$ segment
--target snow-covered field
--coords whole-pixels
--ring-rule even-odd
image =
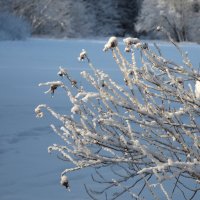
[[[84,183],[91,185],[90,173],[91,169],[85,170],[69,175],[71,188],[71,192],[69,192],[59,185],[60,178],[60,174],[69,164],[60,160],[54,155],[47,154],[47,148],[50,144],[63,142],[53,132],[48,125],[53,122],[51,116],[40,120],[35,117],[34,109],[38,104],[45,103],[55,107],[61,112],[69,113],[69,106],[66,98],[60,90],[52,99],[50,95],[44,95],[45,88],[38,87],[38,83],[60,79],[57,76],[58,66],[65,66],[75,79],[80,81],[79,72],[86,69],[86,64],[78,62],[77,58],[82,48],[86,49],[94,64],[98,67],[110,73],[116,81],[119,77],[119,73],[117,67],[112,60],[112,56],[108,53],[102,52],[105,40],[61,40],[39,39],[30,39],[26,41],[19,41],[9,42],[11,41],[0,42],[0,200],[46,200],[76,199],[78,200],[89,199],[84,189]],[[198,68],[200,61],[200,45],[186,43],[181,46],[188,51],[193,64]],[[159,45],[166,56],[174,60],[180,61],[174,48],[166,42],[161,42]]]

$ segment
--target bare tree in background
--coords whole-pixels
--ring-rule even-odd
[[[138,0],[129,1],[127,0],[108,0],[59,0],[55,1],[51,0],[0,0],[0,12],[3,10],[11,13],[17,16],[25,18],[32,26],[32,35],[38,35],[58,37],[69,37],[73,38],[82,37],[91,37],[115,35],[119,36],[123,36],[127,34],[133,35],[135,32],[134,25],[136,17],[138,13],[138,9],[140,4]]]
[[[44,14],[45,10],[47,9],[48,5],[51,1],[52,0],[44,0],[42,4],[40,0],[32,0],[28,1],[24,0],[1,0],[0,2],[1,10],[10,12],[11,13],[18,16],[23,17],[27,19],[31,25],[33,30],[37,30],[44,22],[46,20]]]
[[[158,34],[154,31],[158,25],[163,26],[169,31],[174,40],[179,41],[200,41],[200,37],[198,33],[200,32],[200,0],[154,0],[148,1],[150,0],[144,0],[142,6],[141,12],[138,18],[137,26],[137,31],[144,34],[151,34],[151,37],[158,38]],[[163,37],[164,35],[160,34],[159,36]]]
[[[92,19],[95,17],[92,17],[93,13],[87,12],[87,4],[85,4],[83,0],[78,1],[68,0],[61,0],[57,1],[49,0],[10,0],[6,1],[4,0],[0,0],[0,4],[1,10],[5,10],[13,14],[24,18],[31,24],[32,28],[32,35],[43,35],[57,37],[82,37],[89,36],[93,30],[92,28],[94,25],[94,21],[88,19]]]
[[[55,144],[49,147],[49,152],[57,151],[62,159],[73,164],[74,167],[64,170],[61,175],[62,183],[65,179],[65,186],[69,187],[67,174],[86,168],[96,169],[96,174],[91,177],[100,187],[96,189],[86,187],[87,192],[92,199],[116,199],[122,197],[134,199],[187,199],[198,199],[200,187],[200,84],[200,77],[198,72],[192,65],[186,54],[171,40],[182,57],[182,64],[180,65],[163,57],[160,50],[156,45],[158,52],[153,50],[136,38],[124,38],[125,50],[129,55],[123,55],[118,46],[117,37],[111,37],[104,47],[104,51],[110,51],[121,72],[125,83],[120,84],[112,80],[109,75],[94,67],[86,51],[82,51],[79,58],[82,62],[87,62],[92,71],[91,73],[84,71],[80,73],[95,90],[89,91],[70,77],[66,69],[61,68],[57,74],[69,81],[56,81],[43,83],[39,85],[49,87],[46,93],[54,94],[57,88],[62,88],[72,104],[71,115],[64,115],[57,112],[45,104],[39,105],[35,110],[37,117],[42,117],[44,109],[62,123],[62,127],[51,126],[56,133],[63,139],[65,145]],[[140,61],[136,62],[135,51],[141,53]]]

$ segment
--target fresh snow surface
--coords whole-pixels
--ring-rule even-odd
[[[58,159],[55,153],[51,155],[47,153],[48,146],[55,143],[62,144],[63,142],[49,127],[50,123],[58,123],[46,113],[44,119],[39,119],[35,117],[34,109],[39,104],[45,103],[55,108],[62,113],[69,113],[71,109],[65,96],[59,89],[52,99],[49,94],[44,94],[46,87],[38,87],[38,83],[49,81],[56,81],[61,79],[57,75],[60,66],[67,68],[70,74],[77,80],[85,84],[79,75],[80,71],[88,69],[86,62],[79,62],[77,58],[83,48],[86,50],[94,65],[112,75],[115,80],[121,80],[120,74],[112,59],[111,53],[102,51],[107,40],[64,40],[42,39],[30,39],[26,41],[10,41],[0,42],[0,200],[58,200],[67,199],[80,200],[89,199],[84,189],[84,184],[93,185],[90,176],[92,169],[84,170],[80,172],[71,173],[68,177],[70,182],[71,192],[68,192],[65,187],[60,186],[60,173],[66,168],[71,165]],[[200,46],[195,44],[187,43],[180,45],[188,52],[193,63],[197,68],[199,65]],[[171,59],[179,60],[175,50],[172,46],[165,42],[158,43],[164,54]]]

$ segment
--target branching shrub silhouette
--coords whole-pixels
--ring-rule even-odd
[[[145,43],[136,38],[124,38],[125,50],[131,57],[131,63],[120,50],[116,37],[111,37],[104,47],[104,51],[110,51],[120,70],[124,80],[123,85],[113,81],[108,74],[94,67],[85,49],[80,54],[79,60],[88,62],[88,66],[92,69],[92,74],[85,71],[80,73],[93,87],[95,91],[88,91],[76,81],[71,78],[66,69],[60,68],[58,75],[66,78],[70,82],[65,85],[64,81],[56,81],[43,83],[39,86],[49,86],[47,93],[53,94],[59,86],[67,93],[72,106],[70,115],[64,115],[60,114],[45,104],[39,105],[35,110],[38,117],[43,117],[43,110],[46,110],[62,123],[62,127],[51,126],[56,133],[66,142],[64,146],[55,144],[49,147],[49,152],[57,151],[63,160],[73,163],[74,167],[64,170],[61,175],[61,180],[67,180],[67,188],[70,184],[67,178],[68,173],[85,168],[91,167],[96,169],[96,174],[92,176],[94,181],[101,184],[101,188],[95,189],[85,187],[90,197],[94,199],[115,199],[124,195],[128,195],[134,199],[176,199],[178,194],[180,199],[193,199],[198,198],[200,187],[200,124],[200,77],[197,69],[195,69],[186,54],[171,40],[182,57],[182,66],[164,58],[156,45],[158,51],[154,51]],[[140,51],[141,66],[137,65],[135,58],[135,51]],[[109,178],[103,172],[103,168],[110,169]]]

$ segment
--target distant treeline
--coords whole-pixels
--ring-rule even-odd
[[[54,37],[60,38],[64,37],[75,38],[85,37],[89,38],[94,37],[104,37],[113,35],[121,37],[127,36],[144,37],[151,39],[165,39],[166,37],[164,33],[155,31],[157,26],[162,26],[167,29],[167,30],[176,41],[200,41],[200,0],[55,0],[0,0],[0,12],[13,15],[19,20],[24,21],[30,25],[31,35]],[[3,22],[5,28],[6,21],[1,22],[0,18],[0,27]]]
[[[22,17],[30,23],[32,28],[32,34],[37,35],[47,35],[55,37],[89,37],[104,36],[117,35],[115,36],[135,35],[136,33],[134,25],[139,12],[139,6],[141,1],[135,0],[74,0],[27,0],[0,0],[0,6],[1,10],[5,11],[5,10],[16,15],[17,16]]]

